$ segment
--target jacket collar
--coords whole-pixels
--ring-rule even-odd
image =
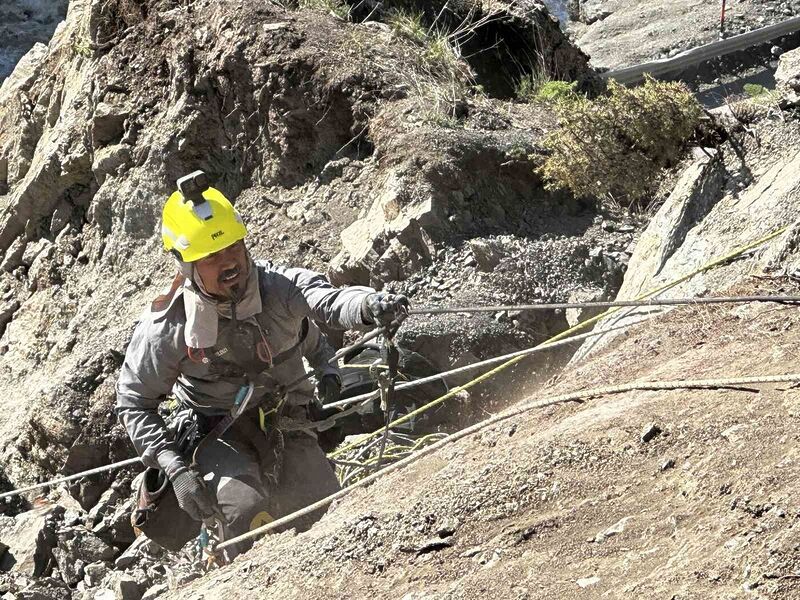
[[[184,283],[182,292],[186,318],[186,325],[184,336],[186,345],[191,348],[211,348],[217,343],[219,318],[232,319],[233,312],[233,302],[219,302],[201,293],[188,278]],[[249,274],[244,295],[235,305],[235,316],[237,320],[247,320],[262,312],[262,303],[260,290],[258,270],[255,264],[251,261]]]

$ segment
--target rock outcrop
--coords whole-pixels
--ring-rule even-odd
[[[72,0],[67,18],[47,46],[34,46],[0,91],[0,405],[7,417],[0,422],[1,490],[131,457],[132,450],[113,413],[115,377],[136,318],[175,269],[160,247],[159,212],[177,177],[200,167],[233,199],[247,220],[253,255],[330,272],[336,283],[363,283],[407,292],[418,306],[429,302],[478,303],[564,299],[577,288],[605,298],[618,289],[634,232],[610,229],[593,204],[546,192],[534,171],[538,140],[554,123],[547,107],[507,101],[516,79],[534,67],[500,74],[497,61],[535,43],[548,68],[591,85],[586,56],[569,43],[543,8],[533,2],[509,3],[469,40],[506,40],[496,54],[461,61],[466,84],[441,112],[431,111],[423,92],[408,83],[420,68],[421,48],[378,21],[347,22],[322,11],[286,9],[273,4],[199,1],[189,5],[170,0],[140,2]],[[18,595],[86,598],[154,595],[198,575],[192,562],[136,540],[128,522],[131,471],[83,479],[63,490],[44,490],[48,499],[70,508],[48,522],[42,544],[17,551],[8,541],[6,555],[27,555],[26,572],[0,577],[4,589]],[[512,312],[467,321],[462,318],[422,319],[403,328],[406,345],[433,355],[442,367],[530,345],[567,326],[563,314],[533,318]],[[455,28],[483,13],[448,13],[447,27]],[[151,568],[162,558],[183,569],[177,574]],[[27,517],[16,515],[2,525],[20,528]],[[28,507],[12,503],[3,507],[10,516]]]
[[[753,274],[783,275],[794,274],[798,267],[796,223],[800,217],[800,153],[797,148],[798,135],[795,126],[777,127],[766,117],[760,120],[747,142],[748,148],[743,162],[732,152],[711,157],[703,153],[685,168],[672,193],[658,211],[642,234],[628,266],[618,299],[635,299],[678,280],[711,262],[783,228],[788,228],[782,235],[735,259],[681,282],[658,294],[659,298],[691,297],[729,288],[745,281]],[[602,329],[639,321],[669,309],[649,307],[619,310],[600,321],[595,328]],[[586,341],[573,358],[574,363],[606,345],[618,332]],[[790,66],[794,60],[789,52],[785,62]],[[785,64],[782,73],[791,71]]]
[[[0,84],[12,72],[22,56],[26,54],[34,45],[47,43],[57,26],[65,18],[68,0],[10,0],[0,5]]]

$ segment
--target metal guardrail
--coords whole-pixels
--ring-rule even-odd
[[[679,71],[691,66],[756,45],[767,42],[776,38],[794,33],[800,30],[800,16],[785,21],[685,51],[671,58],[657,60],[598,74],[603,79],[615,79],[618,83],[627,84],[636,83],[642,80],[645,74],[656,76],[675,71]]]

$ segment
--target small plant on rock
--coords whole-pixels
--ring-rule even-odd
[[[568,102],[576,99],[577,95],[576,89],[577,82],[570,82],[555,80],[551,80],[542,85],[535,96],[535,99],[541,102],[556,104],[563,102]]]
[[[477,3],[475,9],[457,26],[447,29],[435,23],[426,26],[422,13],[396,10],[388,21],[395,35],[408,39],[421,49],[415,56],[416,66],[403,74],[405,86],[415,100],[425,121],[441,126],[454,127],[465,112],[465,98],[476,91],[474,77],[471,69],[461,52],[461,43],[475,34],[475,30],[500,17],[500,8],[482,9]]]
[[[544,71],[537,71],[520,78],[515,88],[515,96],[520,100],[526,102],[530,102],[535,100],[538,94],[544,85],[551,80]]]
[[[631,204],[652,194],[662,169],[677,163],[687,142],[699,125],[702,109],[692,94],[682,83],[660,82],[648,77],[643,85],[631,89],[610,80],[607,93],[592,100],[576,94],[567,101],[555,105],[560,126],[545,139],[544,145],[549,154],[539,168],[548,188],[568,189],[577,197],[614,198],[619,201]]]
[[[460,32],[449,32],[432,26],[428,27],[423,23],[423,14],[396,10],[388,21],[396,35],[405,38],[421,48],[416,57],[416,66],[403,74],[404,84],[409,91],[410,96],[415,99],[424,120],[437,126],[452,128],[458,124],[458,116],[463,106],[463,100],[468,94],[474,82],[469,66],[462,56],[459,41]]]
[[[71,46],[72,52],[76,55],[85,56],[83,57],[92,58],[93,53],[90,40],[86,37],[81,37],[79,38],[73,38]]]
[[[428,31],[423,22],[423,17],[422,13],[416,12],[409,12],[397,10],[392,13],[388,20],[388,23],[395,34],[406,38],[418,44],[423,45],[427,39]]]

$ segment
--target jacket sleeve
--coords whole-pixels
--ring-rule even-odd
[[[309,329],[306,337],[301,347],[302,353],[319,379],[325,375],[331,374],[340,377],[338,365],[329,363],[335,353],[335,351],[329,342],[327,337],[311,319],[309,319]]]
[[[362,302],[367,295],[375,292],[373,288],[358,286],[336,288],[321,274],[301,268],[289,268],[278,270],[289,282],[286,301],[290,312],[297,316],[309,316],[332,327],[342,329],[364,329],[370,326],[362,320],[361,310]]]
[[[165,469],[179,454],[163,420],[157,412],[158,404],[170,393],[179,373],[179,365],[182,355],[179,350],[183,335],[166,324],[154,323],[151,318],[146,318],[137,325],[127,350],[116,388],[117,394],[116,410],[118,418],[126,429],[135,448],[145,466]]]

